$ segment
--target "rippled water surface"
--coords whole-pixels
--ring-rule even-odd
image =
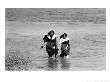
[[[27,67],[26,69],[33,70],[44,70],[57,71],[70,70],[74,71],[78,70],[78,71],[82,70],[86,71],[91,70],[105,70],[106,64],[106,32],[105,25],[101,24],[88,24],[81,26],[83,25],[74,26],[76,25],[62,25],[64,26],[59,25],[55,25],[53,26],[55,27],[50,29],[54,29],[56,34],[58,35],[58,42],[59,40],[59,36],[64,32],[66,32],[67,33],[69,38],[70,38],[70,43],[71,47],[70,52],[70,56],[68,60],[64,58],[65,59],[60,58],[59,56],[56,58],[48,58],[48,56],[45,50],[45,46],[43,49],[40,49],[42,41],[43,36],[50,30],[48,24],[35,24],[13,23],[6,23],[6,48],[5,50],[7,58],[11,51],[11,56],[14,51],[14,55],[23,55],[24,56],[24,60],[21,56],[21,60],[19,57],[16,64],[16,61],[13,65],[15,64],[17,65],[13,66],[10,65],[10,68],[17,69],[19,68],[19,65],[24,69],[26,65]],[[10,63],[8,64],[12,63],[13,60],[15,61],[13,58],[12,61],[9,59]],[[23,68],[24,63],[26,63],[24,67]],[[60,54],[60,50],[59,52],[58,56]],[[28,65],[28,63],[30,63],[29,66]],[[17,63],[19,62],[20,64]],[[16,57],[12,57],[14,58]]]

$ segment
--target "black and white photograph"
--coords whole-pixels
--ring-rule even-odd
[[[105,71],[106,69],[106,8],[5,8],[5,70],[8,71]]]

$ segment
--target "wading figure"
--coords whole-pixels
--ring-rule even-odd
[[[67,34],[65,32],[64,34],[60,36],[60,40],[61,52],[60,57],[62,57],[66,56],[68,58],[69,57],[70,49],[70,43],[69,45],[70,40],[67,36]]]
[[[55,55],[55,58],[58,53],[57,43],[56,39],[56,35],[52,29],[48,34],[44,36],[43,41],[44,39],[44,43],[46,43],[46,50],[48,54],[49,57],[53,57],[51,56]],[[43,48],[43,46],[40,47]]]

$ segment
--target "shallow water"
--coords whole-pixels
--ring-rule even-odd
[[[47,71],[47,70],[50,71],[87,71],[100,70],[104,70],[105,68],[105,64],[104,60],[105,62],[105,57],[102,58],[101,56],[96,56],[92,57],[94,56],[90,57],[74,57],[70,56],[70,58],[66,59],[67,58],[62,58],[58,57],[56,58],[52,57],[54,58],[50,58],[47,56],[43,57],[40,57],[38,60],[37,57],[34,61],[34,63],[36,67],[36,69],[44,70]]]
[[[77,27],[73,25],[74,26],[66,26],[64,30],[64,27],[65,26],[56,28],[54,27],[56,34],[61,34],[64,32],[68,33],[70,40],[71,49],[70,50],[70,56],[68,60],[64,59],[59,58],[61,57],[53,58],[48,58],[48,56],[45,50],[45,48],[41,50],[40,50],[43,34],[46,34],[49,30],[50,29],[47,25],[46,27],[40,26],[40,27],[35,24],[34,26],[33,24],[27,25],[22,25],[18,23],[17,24],[11,24],[7,26],[6,27],[6,53],[7,51],[16,50],[16,51],[19,50],[24,55],[28,57],[32,60],[33,65],[32,70],[38,70],[36,69],[48,71],[46,70],[53,71],[67,70],[70,71],[86,71],[101,70],[105,70],[106,64],[106,43],[106,32],[105,25],[93,25],[83,26]],[[16,26],[13,26],[14,25]]]
[[[56,57],[58,58],[51,57],[53,58],[45,57],[41,57],[41,58],[37,60],[37,58],[34,62],[35,66],[36,65],[36,69],[46,70],[51,71],[55,71],[58,70],[56,71],[63,70],[69,70],[70,66],[70,63],[68,59],[64,58]],[[36,63],[37,64],[35,64],[35,63]]]

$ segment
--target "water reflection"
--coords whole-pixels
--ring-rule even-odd
[[[68,60],[64,58],[61,58],[60,60],[61,64],[61,68],[62,70],[67,69],[71,68],[70,67],[70,64]]]
[[[69,60],[68,60],[65,58],[48,58],[47,65],[46,64],[46,69],[50,71],[63,70],[67,70],[71,67],[70,66]]]
[[[49,58],[48,60],[47,67],[48,65],[48,70],[56,70],[58,67],[58,61],[55,57],[55,59],[53,58]]]

